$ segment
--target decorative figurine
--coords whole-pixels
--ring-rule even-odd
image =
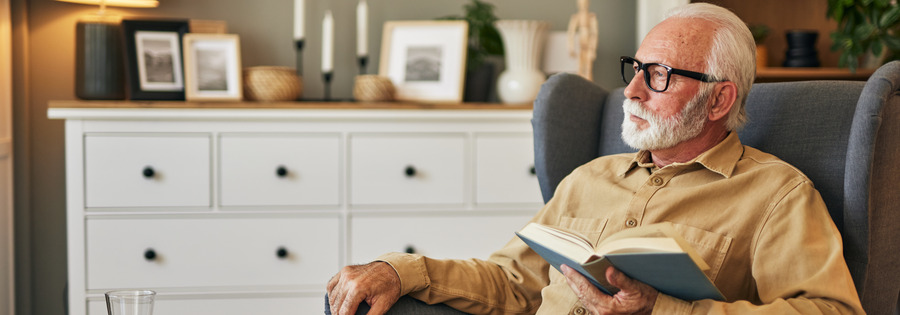
[[[592,68],[596,55],[598,36],[598,22],[595,14],[589,11],[589,0],[577,0],[578,12],[572,15],[567,32],[569,54],[578,59],[578,74],[588,80],[593,82],[593,75]],[[578,44],[578,51],[575,50],[575,46],[576,39]]]

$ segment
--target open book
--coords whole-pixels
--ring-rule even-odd
[[[586,238],[576,233],[535,223],[531,223],[515,234],[559,271],[563,263],[586,277],[601,290],[611,295],[619,290],[608,283],[605,274],[609,266],[613,266],[630,277],[649,285],[665,294],[688,301],[707,299],[724,300],[724,297],[702,271],[710,268],[699,255],[674,229],[671,223],[663,222],[624,230],[609,236],[595,248],[591,244]]]

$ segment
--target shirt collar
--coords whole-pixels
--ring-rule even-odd
[[[736,132],[731,132],[724,140],[712,148],[701,154],[692,160],[685,163],[675,163],[672,165],[687,165],[696,163],[701,165],[708,169],[725,177],[730,178],[738,161],[743,153],[743,147]],[[655,166],[652,161],[650,151],[642,150],[635,154],[634,158],[620,170],[619,176],[625,176],[628,172],[637,167],[653,170]]]

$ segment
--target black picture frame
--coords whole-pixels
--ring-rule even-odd
[[[125,48],[125,58],[127,66],[127,81],[128,99],[133,100],[185,100],[184,68],[182,41],[183,35],[189,32],[189,24],[187,20],[168,20],[124,19],[122,25]]]

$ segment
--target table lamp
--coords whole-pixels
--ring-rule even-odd
[[[95,5],[99,5],[99,10],[94,14],[80,17],[76,26],[76,96],[81,99],[98,100],[112,100],[125,98],[124,66],[122,48],[122,36],[120,32],[121,16],[106,14],[106,6],[149,8],[158,6],[158,0],[59,0],[57,1]]]

